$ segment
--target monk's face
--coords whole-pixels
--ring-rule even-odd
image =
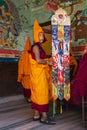
[[[40,35],[38,35],[40,43],[43,43],[44,39],[44,33],[42,32],[40,33],[38,34]]]

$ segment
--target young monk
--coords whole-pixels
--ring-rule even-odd
[[[31,73],[30,77],[31,81],[31,95],[32,105],[32,109],[34,109],[34,113],[33,120],[35,121],[40,119],[41,124],[42,123],[49,124],[53,124],[51,125],[56,124],[50,120],[47,115],[47,114],[49,110],[49,105],[50,93],[49,93],[51,85],[52,85],[50,81],[51,81],[51,70],[49,66],[52,66],[53,64],[53,63],[47,56],[44,50],[42,49],[41,44],[44,43],[45,43],[46,39],[44,33],[42,29],[38,23],[37,20],[35,20],[34,25],[34,45],[32,45],[31,50],[31,57],[30,61],[31,69]]]
[[[29,68],[30,64],[29,59],[29,55],[31,47],[31,45],[29,37],[26,38],[26,43],[24,49],[24,53],[22,54],[18,63],[18,78],[17,79],[18,83],[21,83],[23,87],[24,98],[25,97],[28,103],[29,102],[30,104],[31,100],[31,98],[30,100],[31,96],[31,90],[29,89],[31,89],[30,85],[31,87],[30,78],[30,68],[29,70],[30,66]]]

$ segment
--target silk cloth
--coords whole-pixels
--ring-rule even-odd
[[[85,54],[84,55],[81,60],[80,59],[78,71],[75,77],[71,83],[71,98],[74,104],[81,104],[82,98],[82,96],[87,96],[87,53]]]
[[[31,98],[32,102],[37,103],[35,104],[41,105],[48,104],[51,97],[51,87],[52,89],[51,85],[52,86],[51,82],[52,84],[51,79],[51,68],[46,64],[42,64],[36,63],[38,62],[31,57],[30,59],[31,71],[30,77],[31,81],[31,87],[32,85],[31,90],[31,94],[32,92]]]

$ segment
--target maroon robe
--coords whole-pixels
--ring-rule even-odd
[[[84,55],[80,61],[79,64],[79,68],[77,73],[74,79],[71,84],[71,100],[72,100],[74,104],[81,104],[82,98],[82,96],[86,96],[87,98],[87,53],[85,54]]]

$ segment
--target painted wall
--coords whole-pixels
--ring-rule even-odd
[[[42,23],[50,21],[51,15],[52,17],[52,12],[47,10],[46,11],[45,4],[44,0],[39,1],[35,0],[36,1],[30,0],[0,0],[0,35],[1,39],[0,40],[0,57],[13,58],[14,58],[20,55],[21,51],[23,51],[25,43],[25,40],[26,36],[29,36],[32,44],[33,42],[33,37],[32,26],[34,22],[35,19],[38,19],[39,23]],[[14,53],[11,53],[12,52]]]
[[[9,58],[16,58],[19,56],[20,56],[21,51],[23,51],[25,43],[25,40],[26,36],[29,36],[32,44],[33,44],[33,30],[32,32],[34,20],[37,19],[40,24],[50,21],[53,14],[52,7],[54,10],[54,3],[50,2],[47,0],[0,0],[0,57]],[[75,15],[78,10],[82,10],[82,16],[87,17],[87,0],[56,0],[52,0],[55,1],[58,8],[62,7],[63,8],[67,11],[71,18],[71,20],[73,23],[76,18]],[[75,41],[75,35],[78,35],[74,33],[74,32],[75,27],[73,30],[72,28],[73,38],[72,46],[76,44],[78,47],[78,44],[85,44],[85,42],[86,36],[84,39],[84,35],[81,39],[81,37],[78,37],[78,41]],[[47,9],[47,4],[49,5],[51,9]],[[87,28],[87,22],[85,21],[82,22],[86,25]],[[87,34],[87,31],[84,32]]]
[[[35,18],[36,19],[37,18],[40,24],[41,23],[48,22],[53,14],[53,12],[49,10],[49,12],[46,8],[46,5],[45,0],[0,0],[0,59],[1,61],[2,57],[4,58],[2,63],[0,60],[0,78],[1,76],[0,83],[0,97],[3,96],[8,96],[22,93],[20,92],[18,92],[16,88],[17,70],[17,62],[12,62],[11,58],[13,59],[19,56],[21,50],[22,52],[25,44],[25,40],[26,36],[29,36],[31,40],[32,44],[33,42],[33,35],[32,26]],[[87,0],[84,0],[83,1],[83,3],[78,3],[83,0],[79,0],[69,0],[72,2],[65,2],[68,0],[56,0],[56,2],[58,1],[57,5],[59,5],[59,7],[63,7],[70,15],[71,19],[71,21],[76,19],[75,15],[78,10],[82,10],[82,16],[87,17]],[[48,40],[46,45],[43,45],[43,47],[48,55],[51,54],[51,35],[50,33],[46,33],[46,36]],[[86,38],[83,37],[83,39],[79,39],[76,41],[75,42],[74,35],[74,30],[76,27],[72,29],[73,33],[73,35],[72,46],[85,45]],[[51,26],[45,26],[44,29],[51,30]],[[86,26],[87,24],[87,20],[85,21],[83,21]],[[8,60],[7,60],[9,57],[10,61],[9,63]],[[5,64],[4,60],[5,61],[7,62]]]
[[[33,41],[32,28],[33,22],[35,18],[37,16],[39,22],[41,23],[49,21],[50,17],[52,14],[50,11],[46,11],[46,9],[44,9],[43,1],[37,7],[37,4],[31,3],[30,0],[0,0],[0,78],[0,97],[10,96],[12,95],[23,94],[22,88],[17,89],[17,76],[18,68],[17,70],[18,64],[18,58],[16,58],[20,56],[20,52],[23,51],[25,43],[25,40],[26,36],[29,36],[31,40],[31,42]],[[40,13],[42,12],[45,11],[45,16],[44,14],[42,19],[42,15]],[[36,16],[36,11],[37,9],[38,14]],[[35,10],[32,10],[31,7],[34,8],[35,8]],[[41,7],[39,6],[42,5]],[[32,16],[30,15],[33,14]]]

